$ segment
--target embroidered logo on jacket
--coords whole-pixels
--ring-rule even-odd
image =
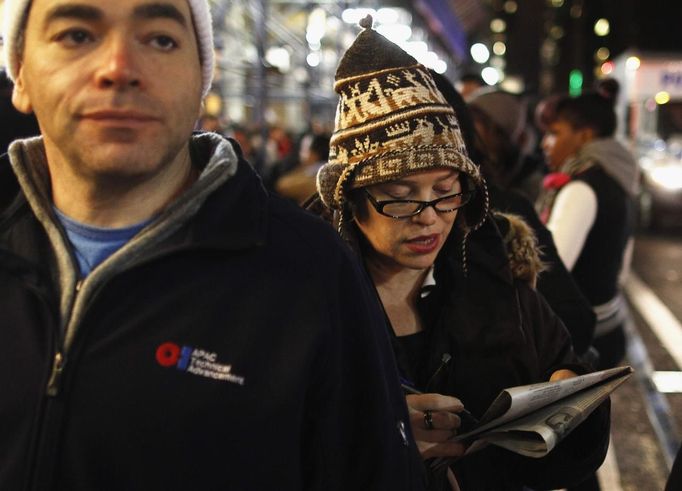
[[[217,353],[211,352],[201,349],[188,346],[180,346],[171,342],[167,342],[160,345],[156,351],[156,360],[163,367],[169,368],[174,367],[179,370],[203,377],[218,380],[231,382],[240,385],[244,385],[244,377],[233,374],[231,365],[223,364],[218,362]]]

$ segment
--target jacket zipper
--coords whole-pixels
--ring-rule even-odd
[[[52,397],[57,397],[60,393],[62,377],[66,361],[65,352],[65,348],[62,343],[58,342],[53,360],[51,372],[48,381],[46,391],[47,396]],[[83,280],[79,279],[75,286],[75,294],[73,302],[75,306],[76,299],[81,288]],[[60,336],[60,339],[64,339],[64,336]],[[65,324],[68,326],[69,323]]]
[[[57,351],[54,356],[52,368],[50,377],[47,386],[47,395],[51,397],[56,397],[59,393],[60,388],[61,384],[61,377],[63,372],[64,362],[64,357],[61,351]]]

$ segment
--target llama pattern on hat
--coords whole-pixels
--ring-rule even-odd
[[[331,140],[330,163],[350,164],[373,157],[396,148],[408,146],[452,145],[454,141],[459,149],[464,148],[454,113],[436,87],[428,71],[421,65],[384,70],[338,80],[334,86],[340,96],[336,118],[336,131]]]

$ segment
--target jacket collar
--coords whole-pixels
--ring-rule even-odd
[[[161,255],[170,250],[189,248],[241,248],[262,243],[265,237],[267,196],[256,174],[241,157],[237,145],[215,134],[201,134],[192,137],[191,146],[195,165],[205,164],[197,181],[142,231],[94,270],[83,283],[77,301],[75,296],[77,271],[67,240],[60,224],[54,215],[50,196],[49,175],[41,138],[15,141],[10,147],[10,161],[24,198],[45,231],[55,253],[56,263],[56,274],[59,284],[62,327],[67,330],[65,345],[69,346],[74,330],[66,328],[68,319],[77,319],[96,287],[116,273],[148,258]]]
[[[232,140],[227,140],[214,133],[193,134],[190,147],[194,165],[201,169],[199,177],[193,186],[162,212],[141,235],[147,235],[152,230],[160,230],[170,227],[176,230],[182,225],[189,222],[187,229],[178,238],[181,243],[213,248],[237,248],[261,243],[265,236],[267,201],[267,194],[258,177],[248,163],[244,162],[240,147]],[[10,147],[9,154],[14,177],[8,166],[3,165],[0,173],[2,190],[13,191],[2,196],[14,195],[21,189],[35,215],[46,228],[52,228],[56,222],[52,208],[48,169],[41,137],[15,141]],[[3,201],[3,210],[10,204]]]
[[[214,192],[208,196],[197,211],[183,240],[208,248],[237,249],[260,245],[265,243],[268,212],[268,195],[259,177],[248,163],[244,160],[238,144],[232,140],[227,141],[221,138],[229,146],[229,150],[234,156],[235,162],[233,174]],[[195,161],[206,161],[207,155],[211,150],[210,141],[202,141],[201,138],[215,138],[215,135],[204,134],[199,138],[195,137],[194,154]],[[201,174],[200,180],[213,178],[207,173],[208,167]]]

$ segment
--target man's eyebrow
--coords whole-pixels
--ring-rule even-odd
[[[186,28],[188,27],[188,21],[181,11],[173,5],[165,3],[150,3],[139,6],[134,9],[134,16],[143,19],[149,19],[164,18],[174,20]]]
[[[45,18],[44,24],[46,25],[56,20],[70,18],[91,21],[102,20],[104,13],[99,9],[91,6],[80,4],[66,4],[56,6],[49,10]]]

